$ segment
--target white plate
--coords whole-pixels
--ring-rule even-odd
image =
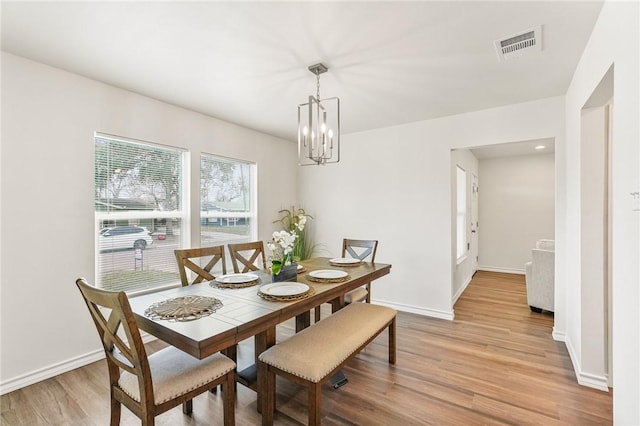
[[[309,286],[303,283],[287,282],[280,283],[275,283],[263,285],[259,290],[264,294],[274,296],[292,296],[302,294],[309,291]]]
[[[240,284],[254,281],[259,279],[258,275],[252,274],[243,274],[237,273],[239,274],[233,274],[221,275],[215,278],[215,281],[226,284]]]
[[[347,265],[361,263],[361,260],[354,258],[333,258],[335,259],[330,259],[330,262],[336,264],[345,264]]]
[[[321,279],[337,279],[347,277],[348,273],[344,271],[338,270],[314,270],[309,273],[310,277]]]

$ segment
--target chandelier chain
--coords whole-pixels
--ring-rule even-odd
[[[316,69],[317,87],[317,100],[319,103],[320,99],[320,82],[319,71],[317,70]]]

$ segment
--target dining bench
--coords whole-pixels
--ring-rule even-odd
[[[388,307],[364,303],[354,303],[345,307],[323,320],[318,322],[260,354],[258,363],[261,398],[262,425],[274,425],[276,374],[307,387],[308,397],[308,425],[321,425],[321,387],[327,380],[387,328],[389,332],[388,347],[388,359],[390,364],[396,364],[396,310]]]

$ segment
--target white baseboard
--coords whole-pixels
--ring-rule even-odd
[[[564,341],[570,356],[578,384],[605,392],[609,392],[608,379],[607,375],[600,376],[589,373],[583,372],[580,367],[578,357],[570,340],[566,336]]]
[[[525,270],[523,269],[511,269],[509,268],[495,267],[478,265],[477,270],[479,270],[491,272],[506,273],[513,274],[525,275]]]
[[[465,282],[456,293],[453,298],[452,303],[452,305],[456,305],[455,304],[466,288],[467,288],[471,281],[473,277],[474,276],[469,276]]]
[[[6,380],[0,383],[0,395],[2,395],[56,376],[100,360],[105,358],[104,350],[100,349],[68,360],[57,363],[23,375]],[[157,338],[146,333],[141,336],[145,344]]]
[[[372,299],[372,303],[376,304],[390,307],[403,312],[412,313],[425,316],[448,320],[454,320],[454,315],[453,311],[442,311],[430,309],[408,305],[393,303],[388,303],[390,302],[374,299]]]
[[[563,332],[557,331],[554,326],[552,333],[552,336],[555,341],[566,342],[566,334]]]
[[[2,395],[53,377],[58,375],[100,360],[105,357],[104,350],[101,349],[43,368],[5,381],[0,384],[0,395]]]

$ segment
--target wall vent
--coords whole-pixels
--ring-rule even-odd
[[[501,61],[504,60],[522,56],[529,53],[535,52],[539,52],[542,50],[541,27],[539,26],[532,29],[528,30],[506,37],[501,40],[497,40],[494,42],[498,56]]]

